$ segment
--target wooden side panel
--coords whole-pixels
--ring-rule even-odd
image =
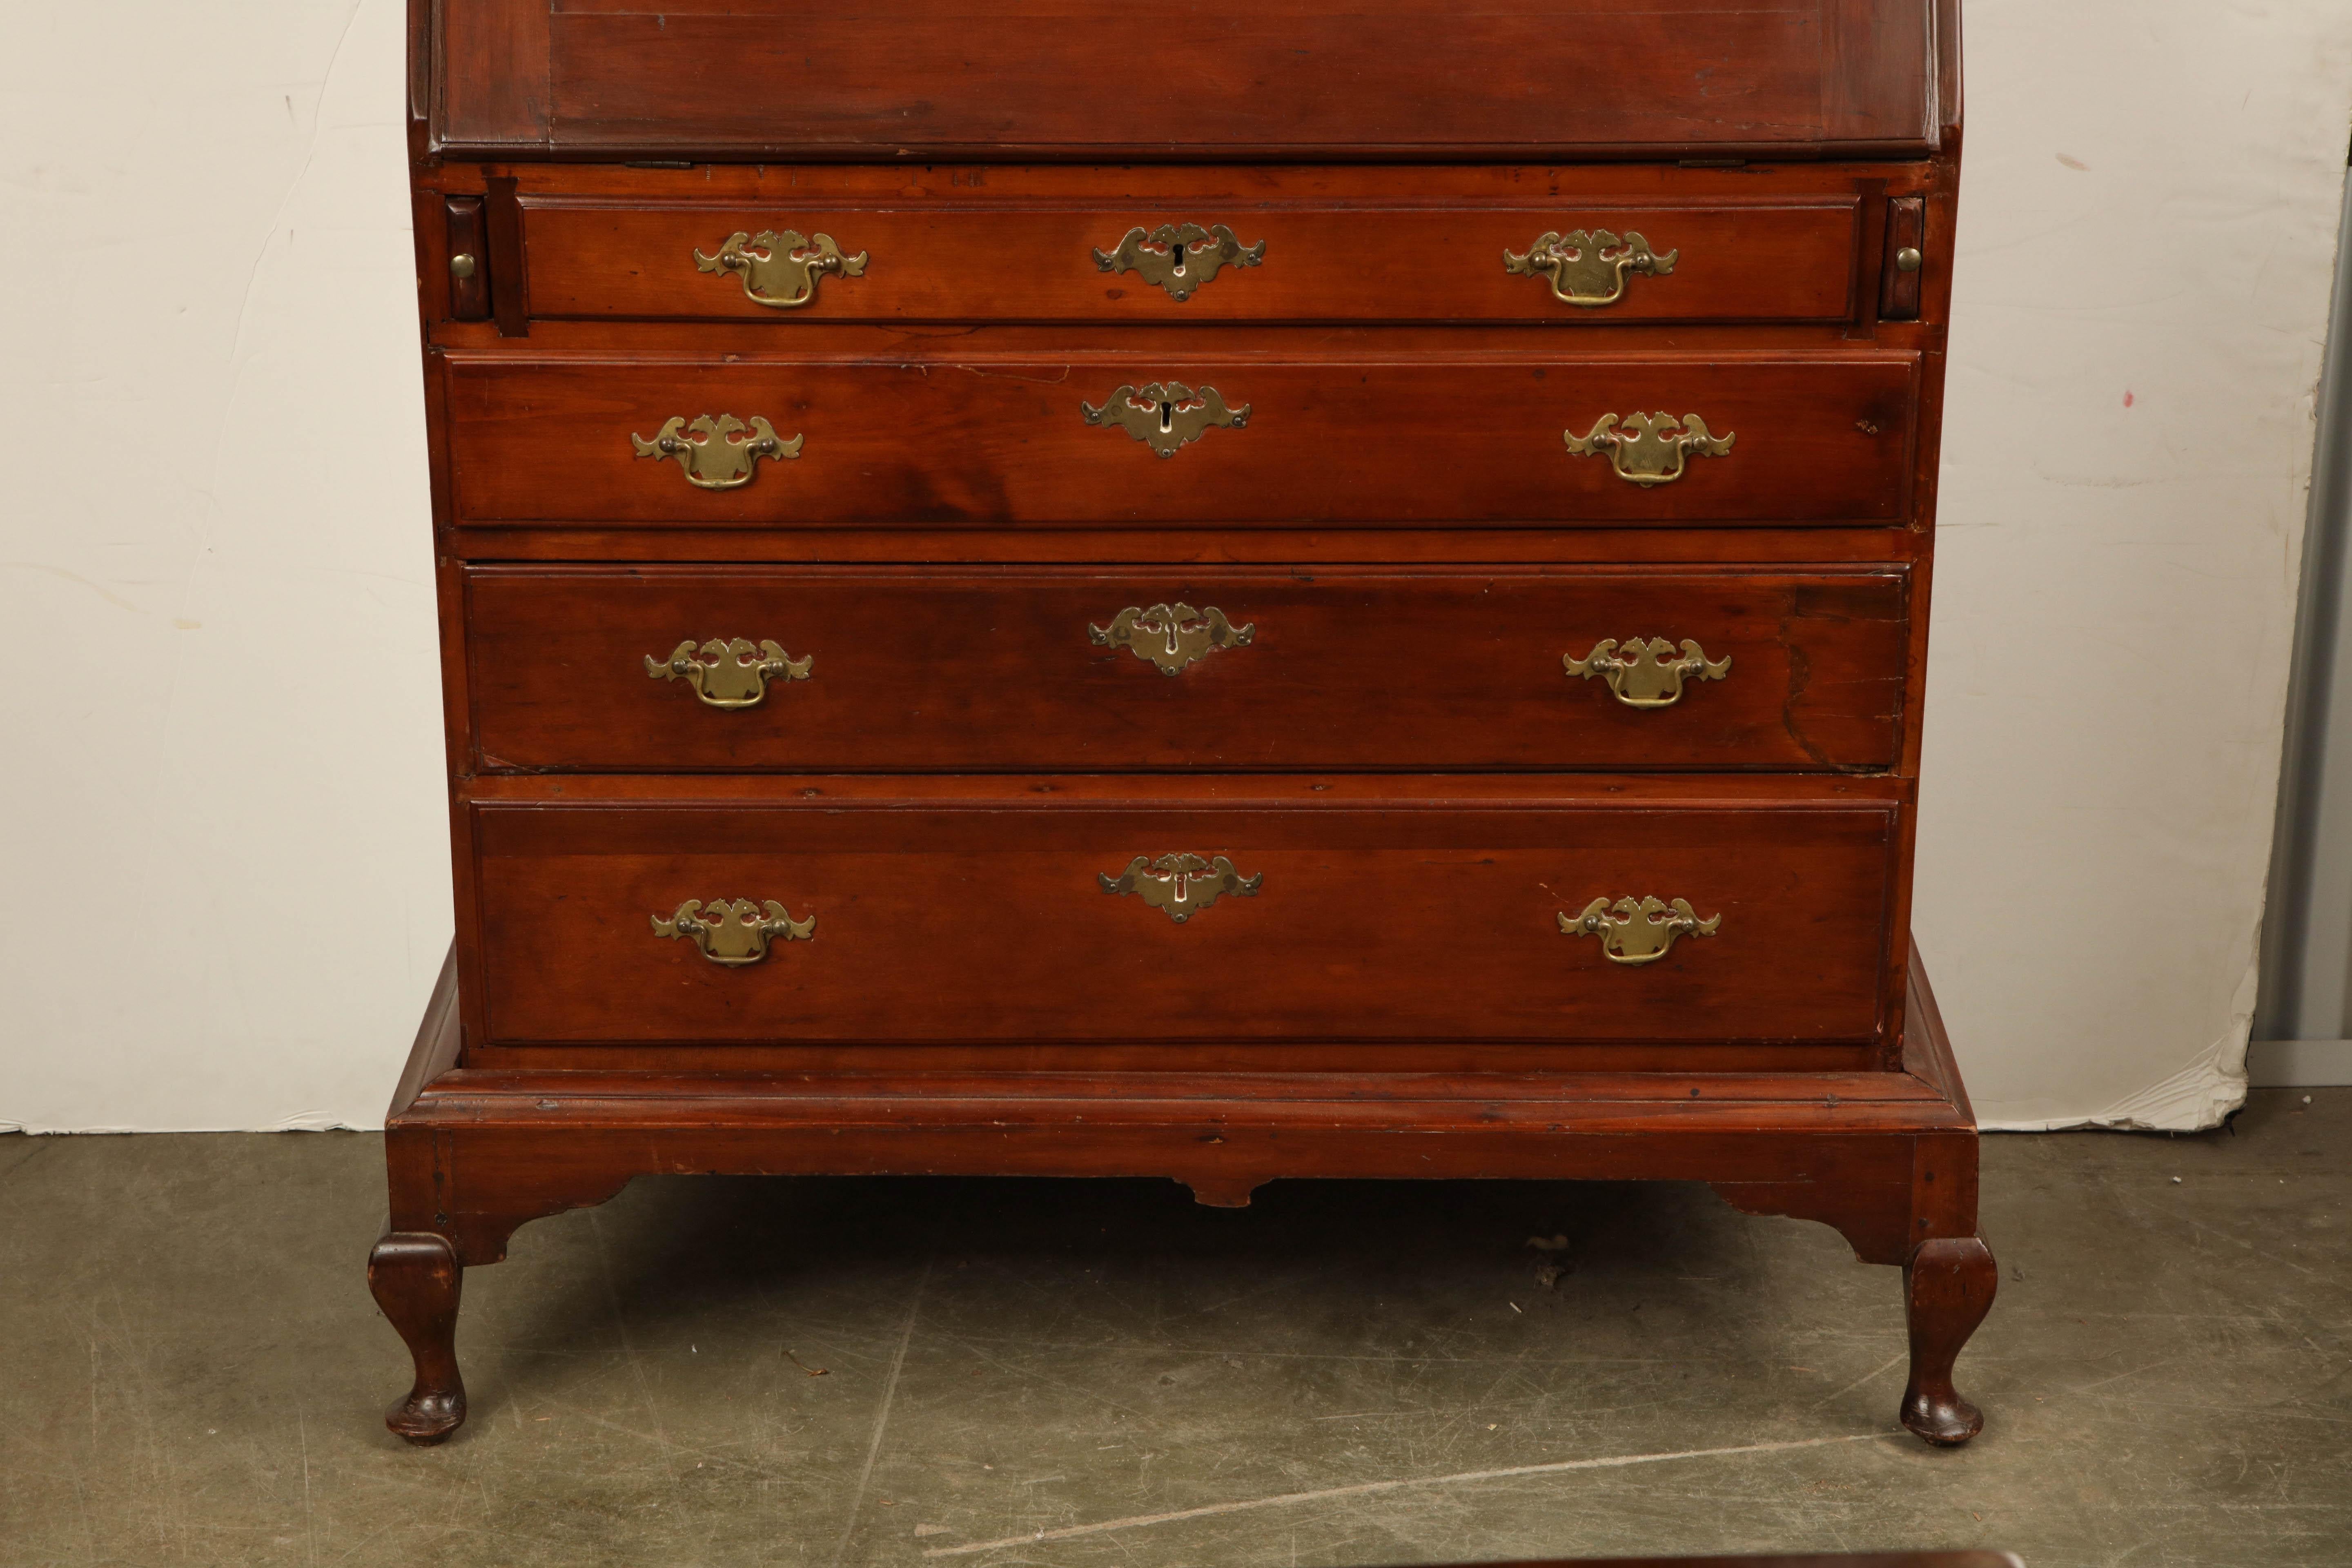
[[[1600,798],[1506,811],[1340,802],[1289,807],[1125,805],[1008,787],[996,799],[866,809],[785,788],[691,805],[475,805],[490,1041],[1149,1040],[1180,1053],[1191,1039],[1852,1041],[1878,1034],[1895,810],[1787,796],[1780,808],[1650,809]],[[813,939],[777,943],[759,963],[725,968],[651,926],[688,899],[773,900],[816,922]],[[1684,897],[1722,927],[1639,967],[1608,961],[1598,939],[1559,931],[1594,897]],[[1106,891],[1134,857],[1227,856],[1241,876],[1263,878],[1254,896],[1230,892],[1180,923],[1139,897]]]
[[[1516,351],[1276,357],[1232,344],[1144,354],[1100,345],[1052,359],[878,355],[859,360],[530,360],[452,353],[449,404],[458,521],[473,524],[621,522],[663,526],[971,524],[1195,526],[1284,521],[1591,522],[1853,521],[1897,519],[1908,501],[1917,358],[1905,353],[1690,353],[1588,358],[1540,342]],[[667,418],[766,417],[779,437],[806,439],[797,460],[761,463],[741,489],[695,489],[676,462],[637,457],[632,437],[654,438]],[[1735,446],[1723,457],[1692,458],[1671,483],[1636,484],[1618,475],[1609,456],[1570,456],[1564,434],[1587,435],[1603,416],[1649,412],[1701,418]],[[1168,458],[1120,427],[1089,424],[1083,406],[1108,407],[1121,390],[1171,383],[1216,392],[1247,424],[1209,427]]]
[[[1362,0],[1340,13],[1306,0],[1195,0],[1181,7],[1106,7],[1081,0],[953,0],[847,12],[772,0],[451,0],[444,8],[447,52],[440,141],[452,148],[504,147],[541,135],[568,151],[682,151],[802,159],[1029,154],[1048,157],[1616,156],[1745,149],[1924,152],[1931,145],[1935,68],[1928,0],[1657,0],[1635,8],[1603,0],[1559,0],[1540,7]]]
[[[437,143],[458,143],[486,151],[520,153],[544,147],[550,140],[551,110],[550,0],[439,0],[436,5],[435,68],[437,88],[435,137]]]
[[[735,771],[1327,768],[1573,768],[1885,767],[1896,757],[1904,673],[1906,576],[1900,570],[1819,574],[1494,571],[1477,574],[1350,568],[1305,572],[973,569],[870,573],[645,567],[634,570],[490,568],[469,572],[467,612],[476,734],[492,768]],[[728,710],[707,704],[685,680],[648,678],[679,641],[775,640],[791,658],[812,660],[806,679],[772,681],[756,707]],[[1562,664],[1600,643],[1660,637],[1728,664],[1719,679],[1687,679],[1670,707],[1628,707],[1601,678],[1575,678]],[[1158,604],[1216,610],[1250,640],[1210,648],[1170,673],[1132,648],[1095,640],[1124,609]]]

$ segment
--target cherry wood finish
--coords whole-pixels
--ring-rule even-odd
[[[1539,158],[1926,153],[1942,119],[1931,0],[1655,0],[1637,9],[1598,0],[1471,9],[1433,0],[1366,0],[1339,14],[1308,0],[1197,0],[1177,11],[1106,9],[1084,0],[968,0],[843,12],[775,0],[667,0],[657,10],[633,0],[475,0],[443,11],[434,149],[448,156],[709,156],[742,161],[1004,159],[1014,156],[1192,160],[1263,157]]]
[[[1482,808],[1305,795],[1283,805],[1233,802],[1171,782],[1145,803],[1080,799],[1006,779],[999,791],[950,803],[852,805],[784,780],[772,795],[669,805],[610,804],[585,780],[560,802],[475,805],[488,1043],[667,1040],[1120,1040],[1145,1030],[1171,1052],[1199,1039],[1865,1041],[1880,1034],[1895,807],[1779,790],[1777,801],[1667,808],[1640,791],[1528,791]],[[761,963],[726,968],[648,928],[688,899],[774,900],[816,925],[814,940],[777,944]],[[1628,966],[1557,928],[1596,898],[1685,897],[1722,931],[1680,940],[1657,962]],[[1225,855],[1259,891],[1221,899],[1184,921],[1100,888],[1139,856]]]
[[[1318,519],[1542,522],[1857,521],[1899,517],[1907,500],[1918,362],[1906,354],[1582,356],[1557,339],[1493,357],[1322,353],[1274,360],[1201,334],[1190,353],[1139,353],[1108,339],[1047,361],[942,344],[851,361],[765,355],[704,361],[448,354],[446,407],[457,514],[463,523],[617,523],[817,527],[947,522],[1154,526]],[[635,457],[631,437],[652,437],[669,416],[767,417],[780,437],[805,439],[797,460],[762,462],[740,489],[696,489],[675,463]],[[1588,434],[1603,415],[1663,411],[1734,437],[1726,456],[1691,458],[1681,479],[1646,486],[1620,478],[1608,456],[1571,456],[1562,433]],[[1171,382],[1217,390],[1248,425],[1213,428],[1166,458],[1120,428],[1089,425],[1081,414],[1119,390]]]
[[[1830,1223],[1869,1261],[1904,1268],[1913,1368],[1899,1415],[1930,1443],[1965,1442],[1981,1424],[1953,1374],[1998,1278],[1977,1228],[1975,1123],[1907,931],[1958,146],[1958,7],[1942,0],[1691,0],[1507,13],[1381,0],[1341,16],[1296,0],[1150,16],[1069,0],[981,0],[853,16],[737,0],[644,10],[614,0],[412,0],[409,137],[443,649],[457,940],[387,1121],[391,1220],[369,1273],[417,1373],[391,1428],[430,1443],[464,1419],[454,1333],[463,1268],[498,1260],[515,1227],[663,1172],[1165,1175],[1228,1205],[1280,1176],[1705,1180],[1738,1209]],[[825,230],[870,264],[781,312],[691,264],[738,228]],[[1500,265],[1541,232],[1637,229],[1676,265],[1586,310]],[[807,445],[737,490],[699,490],[628,441],[700,413],[764,416]],[[1223,222],[1267,253],[1182,300],[1091,261],[1133,226]],[[1656,635],[1733,658],[1730,676],[1640,713],[1559,666],[1601,638]],[[644,669],[683,640],[742,636],[815,661],[756,708],[722,712]],[[1605,414],[1697,414],[1735,447],[1646,488],[1562,444]],[[1077,408],[1150,380],[1212,385],[1251,415],[1163,458]],[[1618,965],[1557,921],[1595,898],[1649,894],[1725,918],[1651,965]],[[1171,677],[1086,633],[1129,605],[1214,605],[1253,633]],[[652,917],[718,897],[777,900],[814,931],[734,969],[655,933]],[[1099,883],[1138,857],[1192,851],[1264,877],[1182,922]]]
[[[1471,574],[1347,566],[1317,571],[901,570],[480,567],[465,575],[476,763],[481,771],[727,771],[1386,768],[1409,752],[1434,768],[1886,768],[1898,758],[1906,582],[1901,572],[1491,571]],[[680,639],[770,639],[812,663],[807,679],[771,683],[757,707],[725,710],[704,703],[685,682],[648,678],[645,658],[665,661]],[[1663,636],[1732,663],[1721,679],[1686,681],[1672,706],[1642,710],[1620,700],[1602,679],[1570,676],[1562,656]],[[1251,636],[1169,674],[1129,649],[1097,640],[1123,607],[1213,606]]]
[[[1664,200],[1398,208],[1388,202],[1222,205],[1116,202],[1047,206],[994,199],[864,205],[819,203],[780,190],[763,206],[556,195],[524,198],[531,309],[536,317],[731,320],[790,328],[810,321],[1063,321],[1144,323],[1452,321],[1595,325],[1639,321],[1844,321],[1855,313],[1862,205],[1853,193],[1801,202],[1751,199],[1703,205]],[[1658,256],[1673,253],[1670,273],[1630,276],[1620,299],[1601,308],[1560,302],[1547,279],[1507,272],[1502,253],[1525,254],[1543,233],[1594,230],[1641,234]],[[870,258],[861,277],[824,277],[809,302],[788,310],[756,302],[733,273],[699,271],[695,255],[715,255],[732,232],[828,233],[846,251]],[[1104,271],[1096,253],[1115,251],[1131,228],[1188,224],[1229,226],[1243,245],[1265,247],[1260,262],[1223,268],[1180,300],[1134,271]]]

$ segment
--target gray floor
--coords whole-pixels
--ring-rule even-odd
[[[2034,1565],[2352,1563],[2351,1090],[2262,1091],[2230,1135],[1999,1137],[1987,1142],[1986,1229],[2002,1262],[2001,1300],[1961,1366],[1991,1424],[1969,1449],[1936,1454],[1892,1427],[1904,1349],[1895,1271],[1859,1266],[1826,1228],[1736,1215],[1701,1188],[1581,1185],[1276,1184],[1247,1212],[1204,1211],[1162,1183],[642,1181],[609,1205],[527,1226],[509,1263],[469,1275],[462,1335],[474,1419],[441,1449],[408,1449],[378,1424],[406,1363],[360,1279],[383,1204],[377,1141],[359,1135],[0,1138],[0,1561],[26,1563],[1071,1565],[1376,1564],[1663,1551],[2000,1545]],[[1545,1286],[1528,1237],[1568,1236],[1571,1271]]]

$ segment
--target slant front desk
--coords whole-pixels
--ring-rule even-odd
[[[1909,934],[1912,847],[1959,128],[1957,6],[1948,0],[1569,0],[1534,11],[1385,0],[1340,15],[1296,0],[1202,0],[1168,18],[1077,0],[903,4],[847,16],[779,0],[414,0],[409,126],[441,607],[457,940],[389,1117],[390,1222],[369,1276],[417,1366],[392,1428],[432,1443],[465,1417],[454,1340],[463,1269],[499,1261],[515,1228],[662,1172],[1161,1175],[1223,1205],[1279,1177],[1697,1179],[1744,1210],[1822,1220],[1906,1278],[1912,1362],[1900,1418],[1930,1443],[1964,1443],[1982,1424],[1951,1373],[1996,1285],[1977,1223],[1976,1129]]]

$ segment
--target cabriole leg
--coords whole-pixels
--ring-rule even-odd
[[[1932,1445],[1950,1447],[1966,1443],[1982,1429],[1981,1412],[1955,1391],[1951,1373],[1958,1352],[1990,1309],[1997,1288],[1997,1265],[1980,1237],[1934,1238],[1919,1245],[1905,1267],[1906,1301],[1909,1332],[1910,1376],[1899,1415],[1904,1426]]]
[[[463,1272],[447,1240],[436,1234],[392,1232],[380,1238],[370,1255],[367,1278],[375,1300],[413,1353],[415,1381],[407,1397],[388,1410],[385,1422],[391,1430],[415,1445],[438,1444],[463,1423],[467,1405],[454,1342]]]

